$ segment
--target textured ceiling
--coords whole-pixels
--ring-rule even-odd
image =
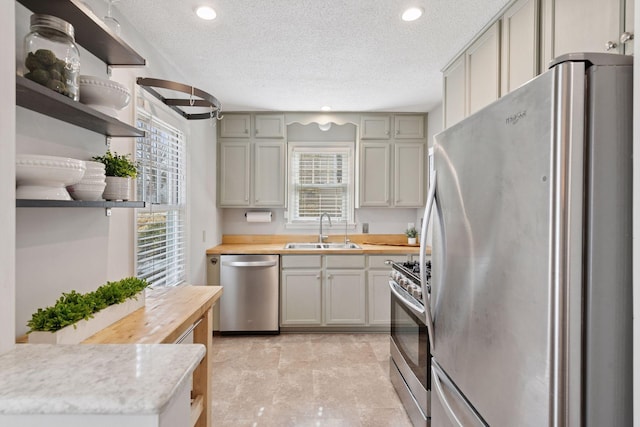
[[[117,13],[128,21],[190,80],[181,83],[193,85],[218,97],[226,111],[241,110],[319,111],[323,105],[330,105],[334,111],[428,111],[441,102],[442,94],[441,69],[509,0],[200,0],[120,0],[116,5]],[[426,12],[419,20],[407,23],[400,19],[401,10],[414,5],[422,6]],[[208,4],[216,10],[218,17],[213,21],[201,21],[192,11],[199,4]]]

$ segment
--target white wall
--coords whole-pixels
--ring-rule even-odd
[[[16,285],[15,306],[15,335],[26,333],[26,322],[37,308],[52,304],[62,293],[74,289],[80,292],[91,291],[109,280],[115,280],[135,274],[134,245],[134,209],[112,209],[112,217],[106,217],[104,209],[60,209],[22,208],[16,210],[16,254],[15,265]],[[209,188],[215,188],[215,179],[211,187],[200,185],[199,175],[206,172],[207,155],[215,163],[215,128],[203,123],[192,126],[198,131],[191,132],[192,123],[169,111],[168,116],[179,123],[187,136],[188,157],[195,159],[194,174],[190,174],[189,183],[195,185],[188,188],[190,198],[196,201],[193,207],[188,207],[191,214],[189,224],[192,230],[199,230],[198,238],[201,245],[192,248],[188,274],[203,284],[206,270],[203,245],[213,246],[218,242],[215,204],[211,210],[212,220],[204,212],[211,207],[206,201],[212,199]],[[47,117],[22,108],[17,108],[16,121],[16,152],[21,153],[36,153],[86,159],[106,151],[104,136]],[[147,60],[147,67],[114,68],[111,78],[135,90],[135,78],[139,76],[154,77],[188,83],[187,79],[149,43],[138,36],[125,18],[116,15],[122,25],[122,38]],[[15,63],[21,63],[23,38],[28,32],[30,10],[16,4],[15,17]],[[107,77],[107,66],[80,46],[82,73]],[[111,149],[119,153],[133,153],[135,138],[112,138]],[[118,113],[119,120],[132,124],[135,112],[132,104]],[[98,0],[87,1],[98,17],[104,15],[105,2]],[[209,238],[203,243],[201,230],[207,230]],[[15,66],[13,61],[10,65],[12,76],[15,72]],[[15,93],[13,82],[11,93]],[[195,240],[189,238],[187,244]]]
[[[0,234],[1,238],[0,243],[0,354],[14,347],[15,311],[15,186],[15,86],[14,48],[15,26],[14,15],[15,1],[2,1],[0,5],[0,40],[2,40],[2,55],[0,59],[0,93],[4,94],[0,98]]]

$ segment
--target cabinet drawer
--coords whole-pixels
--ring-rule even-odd
[[[384,264],[385,260],[390,260],[396,262],[402,262],[410,260],[411,256],[410,254],[394,254],[390,255],[369,255],[369,268],[378,269],[391,269],[391,266]]]
[[[283,255],[281,258],[281,268],[321,268],[321,255]]]
[[[365,259],[364,255],[325,255],[326,268],[358,268],[365,269]]]

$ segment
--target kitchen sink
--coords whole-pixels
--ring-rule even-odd
[[[285,249],[313,250],[339,249],[361,249],[361,247],[354,243],[310,243],[288,243],[285,245]]]

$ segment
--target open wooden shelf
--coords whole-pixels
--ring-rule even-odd
[[[44,207],[55,208],[59,207],[72,208],[144,208],[147,204],[142,201],[92,201],[70,200],[46,200],[24,199],[16,199],[16,207],[20,208],[39,207]]]
[[[17,0],[21,4],[35,13],[52,15],[62,19],[73,25],[75,32],[75,41],[108,65],[113,66],[145,66],[147,62],[117,35],[80,0]]]
[[[16,104],[22,107],[83,128],[111,137],[144,137],[145,132],[98,111],[79,102],[73,100],[48,88],[30,80],[22,76],[16,75]]]

